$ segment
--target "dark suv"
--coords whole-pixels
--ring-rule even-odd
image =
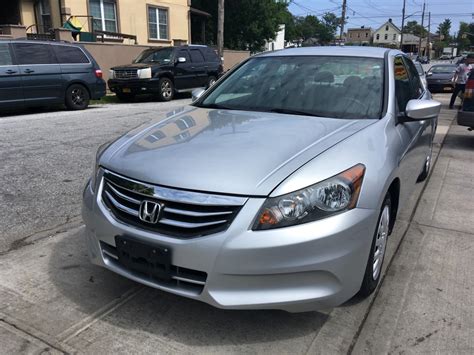
[[[129,65],[118,66],[111,69],[108,84],[111,91],[115,93],[120,100],[128,101],[138,94],[157,94],[160,100],[168,101],[173,99],[175,92],[187,92],[199,87],[210,87],[223,72],[222,62],[214,50],[206,46],[194,45],[186,45],[176,47],[152,48],[145,50]]]
[[[102,71],[92,56],[83,47],[65,42],[47,42],[27,40],[0,40],[0,109],[33,106],[47,106],[57,104],[65,104],[68,109],[79,110],[87,108],[90,99],[99,99],[106,94],[106,85],[102,77]]]

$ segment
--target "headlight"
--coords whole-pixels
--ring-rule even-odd
[[[352,209],[356,206],[358,199],[365,171],[365,165],[359,164],[335,176],[311,186],[289,194],[267,199],[258,214],[252,230],[263,230],[283,227],[301,224],[327,217],[331,215]]]
[[[139,69],[137,72],[138,78],[141,79],[150,79],[152,77],[152,73],[151,68],[145,68],[143,69]]]
[[[99,162],[100,158],[105,150],[111,143],[110,141],[109,141],[99,146],[98,150],[97,150],[93,166],[93,170],[90,182],[92,191],[95,192],[96,186],[96,182],[99,166]]]
[[[115,79],[115,74],[114,70],[109,70],[109,79]]]

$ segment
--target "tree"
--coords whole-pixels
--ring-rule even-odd
[[[287,9],[288,3],[283,1],[265,0],[242,0],[236,1],[231,0],[225,2],[224,41],[225,48],[240,50],[249,50],[253,52],[259,51],[263,48],[265,41],[274,39],[279,29],[279,25],[284,23],[288,18]],[[207,35],[210,43],[215,43],[216,39],[217,25],[217,0],[192,0],[192,6],[198,9],[208,12],[213,16],[208,20]]]
[[[305,17],[297,17],[295,21],[296,23],[296,32],[303,42],[309,45],[320,44],[322,45],[329,44],[334,41],[336,31],[340,23],[340,19],[334,13],[326,13],[321,20],[311,14]]]
[[[449,42],[450,39],[451,21],[450,19],[446,19],[441,23],[440,23],[438,27],[438,31],[441,37],[441,40],[444,41]]]
[[[415,35],[419,37],[421,36],[424,37],[427,35],[427,30],[422,27],[416,20],[412,21],[408,21],[404,27],[404,33],[407,33]]]
[[[458,47],[460,51],[469,50],[471,46],[474,46],[474,36],[471,34],[474,34],[474,23],[469,24],[465,22],[460,22],[460,25],[457,39]]]

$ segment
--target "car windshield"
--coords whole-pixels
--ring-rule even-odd
[[[172,48],[162,48],[164,49],[157,50],[153,49],[149,49],[142,52],[134,61],[134,63],[154,63],[152,62],[165,63],[170,62],[173,50]]]
[[[456,67],[454,66],[434,66],[429,70],[433,73],[452,73],[455,71]]]
[[[416,68],[418,73],[420,76],[424,75],[424,71],[422,66],[419,62],[415,62],[414,64]]]
[[[252,58],[235,71],[219,85],[197,106],[201,107],[240,110],[271,112],[336,118],[359,119],[371,119],[380,118],[383,104],[383,60],[374,58],[323,56],[273,56]]]

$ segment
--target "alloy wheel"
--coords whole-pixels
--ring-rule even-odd
[[[172,95],[172,90],[171,85],[169,81],[164,81],[161,86],[161,92],[163,97],[167,99],[171,97]]]
[[[384,206],[380,219],[379,223],[376,237],[375,244],[373,259],[372,276],[375,281],[378,278],[381,272],[382,265],[386,248],[387,239],[389,231],[390,217],[390,210],[389,206]]]
[[[78,88],[74,88],[71,92],[71,100],[73,104],[77,106],[81,106],[84,103],[85,95],[82,89]]]

